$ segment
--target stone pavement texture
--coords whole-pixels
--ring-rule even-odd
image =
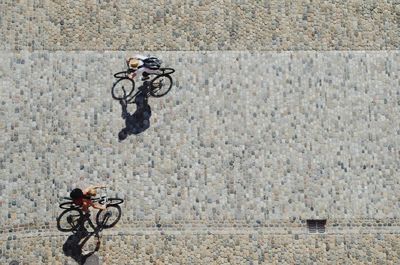
[[[331,0],[327,1],[315,0],[298,1],[260,0],[247,1],[239,0],[198,0],[194,1],[164,0],[137,1],[125,0],[116,1],[104,0],[72,1],[24,0],[15,1],[3,0],[0,4],[1,15],[0,26],[0,49],[12,50],[16,49],[45,50],[200,50],[367,50],[400,49],[400,3],[395,0],[373,1],[360,1],[356,0],[342,1]]]
[[[398,264],[400,255],[398,235],[376,235],[372,234],[360,235],[329,235],[319,236],[301,235],[297,237],[292,235],[281,236],[277,235],[264,235],[256,232],[251,234],[231,235],[227,234],[221,235],[210,234],[206,235],[165,235],[160,234],[148,235],[115,235],[103,236],[100,251],[95,254],[99,259],[99,264],[234,264],[394,264]],[[12,248],[3,247],[19,256],[20,264],[77,264],[73,259],[66,259],[56,246],[62,246],[67,238],[63,236],[41,237],[19,239],[15,240]]]
[[[144,235],[152,238],[146,247],[155,247],[161,235],[177,235],[176,244],[171,246],[171,259],[159,256],[165,264],[186,262],[190,256],[198,265],[203,258],[196,260],[196,249],[188,243],[199,235],[218,234],[242,242],[239,238],[260,235],[267,241],[283,240],[284,247],[296,234],[300,241],[292,242],[290,248],[308,248],[305,243],[326,244],[325,236],[308,236],[305,219],[328,219],[327,233],[331,239],[336,235],[359,243],[367,251],[379,253],[387,261],[393,261],[394,253],[386,253],[386,247],[369,246],[360,234],[373,238],[379,235],[399,242],[399,208],[398,149],[400,128],[396,122],[399,118],[399,83],[400,53],[395,51],[373,52],[157,52],[158,56],[177,71],[173,74],[175,85],[168,95],[159,99],[150,98],[153,113],[149,130],[118,143],[117,134],[124,127],[120,104],[111,98],[112,72],[122,70],[126,52],[27,52],[1,53],[2,90],[0,110],[5,119],[1,124],[3,155],[1,162],[1,195],[2,251],[7,261],[21,257],[15,249],[23,242],[49,236],[51,246],[41,262],[50,265],[58,254],[60,262],[64,259],[57,248],[66,237],[56,230],[55,221],[61,210],[57,205],[71,188],[106,182],[110,187],[110,195],[124,198],[123,215],[117,227],[107,231],[113,239],[102,239],[118,253],[119,245]],[[235,264],[260,261],[258,257],[240,255],[249,243],[243,242],[238,249],[231,249]],[[269,262],[293,262],[277,254],[271,254]],[[370,257],[359,254],[360,262],[373,262],[378,256]],[[183,256],[174,256],[183,245],[191,250]],[[306,259],[309,251],[293,253],[293,258]],[[221,248],[218,236],[209,236],[209,242]],[[112,252],[100,256],[115,259],[117,254]],[[149,262],[151,257],[134,254]],[[322,261],[333,262],[328,254]],[[133,257],[130,264],[142,263]]]
[[[87,264],[400,264],[400,221],[399,134],[400,4],[396,1],[198,1],[93,1],[2,0],[0,7],[0,152],[0,264],[77,264],[76,260],[62,252],[70,234],[57,231],[56,219],[62,211],[57,206],[73,187],[107,182],[111,196],[124,198],[122,218],[115,228],[102,231],[100,250],[88,259]],[[119,103],[111,99],[112,72],[124,70],[124,57],[138,52],[155,54],[176,70],[174,87],[165,98],[149,100],[152,110],[149,129],[119,144],[117,133],[124,127]],[[306,219],[327,219],[325,234],[309,234]],[[96,242],[91,238],[83,249],[84,254],[93,251]]]

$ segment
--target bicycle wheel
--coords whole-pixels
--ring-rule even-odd
[[[162,74],[153,79],[150,84],[151,89],[150,90],[150,94],[154,97],[161,97],[167,94],[170,90],[172,86],[172,78],[168,75]]]
[[[98,226],[105,228],[110,228],[116,225],[116,223],[120,220],[121,216],[121,209],[119,205],[107,205],[107,206],[106,210],[101,210],[97,213],[96,218],[96,222]]]
[[[158,70],[162,71],[162,74],[167,75],[169,75],[175,72],[176,71],[172,68],[161,68]]]
[[[60,208],[65,209],[77,209],[80,207],[76,205],[72,202],[63,202],[65,203],[61,203],[59,206]]]
[[[123,72],[119,72],[115,74],[114,75],[115,78],[127,78],[129,73],[131,72],[127,71],[121,71]]]
[[[117,205],[123,203],[124,200],[119,198],[108,198],[107,201],[107,205]],[[98,203],[100,204],[104,204],[105,202],[105,198],[100,198],[102,199],[99,199]]]
[[[69,232],[72,231],[77,230],[80,224],[79,222],[82,220],[83,214],[81,210],[77,209],[70,209],[63,211],[59,217],[57,219],[57,226],[58,230],[65,232]]]
[[[134,81],[132,79],[125,77],[126,78],[121,78],[119,79],[113,84],[112,89],[112,97],[117,100],[125,99],[127,98],[133,93],[135,85]]]

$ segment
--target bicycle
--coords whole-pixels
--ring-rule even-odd
[[[172,78],[170,75],[176,71],[171,68],[158,68],[159,73],[152,73],[148,75],[157,75],[149,81],[144,82],[144,84],[147,82],[149,94],[154,97],[158,98],[163,96],[167,94],[170,90],[173,83]],[[114,77],[119,79],[113,83],[111,91],[112,97],[117,100],[125,100],[129,98],[132,94],[135,88],[135,81],[128,77],[134,70],[128,68],[128,70],[116,73]],[[138,92],[130,98],[134,98],[140,91]]]
[[[92,202],[96,202],[103,205],[106,205],[106,210],[98,210],[96,217],[96,223],[98,227],[105,228],[110,228],[116,225],[120,219],[122,214],[121,209],[119,205],[125,201],[119,198],[109,198],[106,194],[106,188],[102,188],[105,190],[105,195],[95,198],[91,198]],[[87,220],[89,220],[91,224],[90,218],[83,214],[80,206],[76,205],[72,202],[72,198],[65,197],[63,198],[70,201],[61,203],[59,206],[61,209],[65,209],[60,215],[57,219],[57,227],[60,231],[67,232],[79,230],[79,227]]]

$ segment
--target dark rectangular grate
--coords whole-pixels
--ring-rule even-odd
[[[325,233],[326,230],[325,225],[326,227],[326,219],[322,219],[324,220],[307,220],[307,225],[309,233]]]

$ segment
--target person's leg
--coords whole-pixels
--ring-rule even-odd
[[[149,79],[149,75],[154,74],[159,74],[160,72],[159,70],[155,69],[143,68],[143,75],[142,73],[143,78],[147,78],[145,79],[141,79],[143,80],[147,80]]]
[[[87,219],[86,219],[90,227],[91,227],[95,232],[96,228],[92,221],[90,217],[90,214],[88,214]]]

